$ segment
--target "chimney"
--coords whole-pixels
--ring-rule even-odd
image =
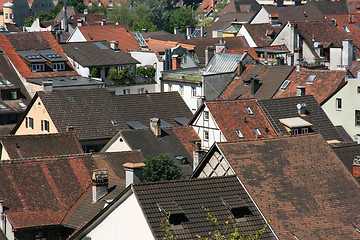
[[[125,170],[126,186],[127,187],[132,184],[141,183],[142,179],[142,168],[145,167],[145,163],[124,163],[123,166]]]
[[[353,41],[349,39],[345,39],[347,40],[343,40],[343,47],[342,56],[343,64],[348,70],[351,67],[353,59]]]
[[[179,34],[180,32],[179,31],[179,27],[174,27],[174,34]]]
[[[6,224],[5,226],[6,221],[5,223],[6,219],[5,221],[5,215],[3,203],[5,201],[1,200],[0,201],[0,231],[1,229],[3,233],[6,233],[6,228],[5,230]]]
[[[177,55],[173,55],[171,59],[172,61],[172,70],[175,70],[180,68],[181,66],[181,62],[180,62],[181,60],[179,56]]]
[[[191,39],[192,29],[190,26],[187,26],[186,29],[186,39]]]
[[[118,41],[111,41],[110,45],[111,49],[112,49],[116,51],[117,50],[119,50],[119,45]]]
[[[260,78],[258,77],[252,77],[251,80],[251,94],[252,96],[255,95],[255,94],[259,88],[260,86]]]
[[[296,89],[297,87],[296,96],[304,96],[305,94],[305,88],[307,87],[303,86],[297,86]]]
[[[51,81],[43,81],[42,84],[43,92],[47,93],[48,92],[52,92],[53,90],[53,82]]]
[[[201,27],[200,25],[200,38],[204,38],[205,37],[205,33],[204,26],[203,24]]]
[[[214,53],[214,47],[212,46],[207,46],[205,50],[205,67],[207,66],[210,60]]]
[[[272,26],[275,26],[280,25],[279,22],[278,17],[279,17],[278,13],[271,13],[269,17],[269,21]]]
[[[306,104],[304,103],[298,103],[300,104],[296,104],[298,105],[296,106],[298,110],[298,113],[301,115],[306,114]]]
[[[296,66],[296,71],[299,72],[301,71],[301,66],[302,65],[298,64]]]
[[[68,31],[67,20],[67,15],[66,8],[64,5],[63,10],[63,14],[61,22],[61,28],[65,31],[67,32]]]
[[[195,170],[197,166],[198,166],[204,155],[205,151],[203,150],[201,150],[201,141],[197,141],[196,143],[195,141],[196,147],[196,148],[193,152],[193,170]]]
[[[107,170],[103,169],[97,169],[99,170],[94,170],[92,176],[92,202],[95,203],[103,197],[108,193],[108,175]]]
[[[101,22],[102,27],[103,26],[106,25],[106,19],[102,19]]]
[[[277,8],[278,7],[283,7],[284,5],[284,4],[283,0],[275,0]]]
[[[244,70],[243,61],[241,60],[240,59],[237,63],[237,76],[243,75],[242,74]]]
[[[353,162],[353,176],[356,177],[360,177],[360,156],[355,156]]]
[[[87,15],[88,13],[88,9],[86,7],[84,10],[84,15]]]
[[[160,118],[151,118],[150,121],[150,128],[152,132],[153,132],[156,137],[161,137],[161,133]]]
[[[224,50],[226,49],[226,42],[221,38],[219,43],[215,44],[215,49],[216,53],[220,53],[225,51]]]
[[[79,18],[78,20],[77,18],[77,26],[80,27],[78,26],[83,26],[83,20]]]

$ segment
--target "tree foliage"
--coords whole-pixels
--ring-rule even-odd
[[[156,69],[153,67],[138,67],[136,70],[136,74],[137,76],[146,77],[154,77],[155,75]]]
[[[116,81],[117,80],[129,80],[129,82],[132,78],[131,73],[131,68],[129,66],[125,66],[122,70],[118,71],[116,68],[112,68],[109,70],[108,77],[109,78]]]
[[[190,25],[190,26],[194,26],[196,23],[196,22],[193,17],[192,13],[192,9],[189,7],[180,7],[172,12],[172,14],[170,18],[170,22],[169,25],[170,29],[174,29],[174,27],[178,27],[180,32],[182,33],[185,32],[186,27]]]
[[[157,156],[151,156],[147,159],[145,161],[146,166],[144,167],[143,172],[143,181],[146,182],[151,182],[171,180],[182,179],[183,175],[181,167],[174,163],[174,162],[170,154],[161,154]]]

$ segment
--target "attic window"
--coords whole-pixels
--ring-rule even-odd
[[[344,33],[350,34],[351,33],[349,29],[348,30],[347,26],[342,26],[342,29],[346,32]]]
[[[316,75],[310,75],[307,80],[306,83],[308,84],[312,84],[313,82],[316,77]]]
[[[111,120],[111,122],[113,126],[117,126],[118,124],[116,120]]]
[[[26,108],[26,105],[24,103],[20,102],[17,104],[22,108]]]
[[[247,221],[246,217],[248,216],[252,216],[253,215],[250,209],[248,204],[238,195],[234,195],[230,196],[220,197],[224,205],[230,210],[234,217],[238,222],[242,222]]]
[[[3,110],[8,110],[6,106],[2,104],[0,104],[0,109]]]
[[[280,88],[281,90],[285,90],[289,84],[291,82],[289,80],[285,80],[281,86]]]
[[[254,130],[256,134],[257,135],[261,135],[261,133],[259,129],[258,128],[254,128]]]
[[[253,115],[253,113],[250,107],[245,107],[245,108],[249,115]]]
[[[236,129],[235,131],[239,137],[241,139],[245,138],[244,137],[240,130]]]
[[[189,221],[185,214],[185,213],[181,207],[174,201],[166,201],[168,202],[163,202],[157,203],[160,213],[161,212],[166,216],[168,217],[169,221],[169,223],[175,225],[179,225],[184,222],[188,222]]]
[[[12,84],[9,80],[5,79],[3,79],[3,82],[7,85],[12,85]]]

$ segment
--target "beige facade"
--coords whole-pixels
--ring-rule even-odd
[[[41,134],[58,133],[58,131],[52,121],[48,112],[44,106],[43,103],[39,97],[37,97],[26,116],[21,123],[15,134],[16,135],[20,135]]]

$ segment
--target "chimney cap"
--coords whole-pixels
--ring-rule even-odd
[[[128,162],[124,164],[123,163],[123,167],[132,169],[141,168],[146,166],[145,163],[132,163]]]

